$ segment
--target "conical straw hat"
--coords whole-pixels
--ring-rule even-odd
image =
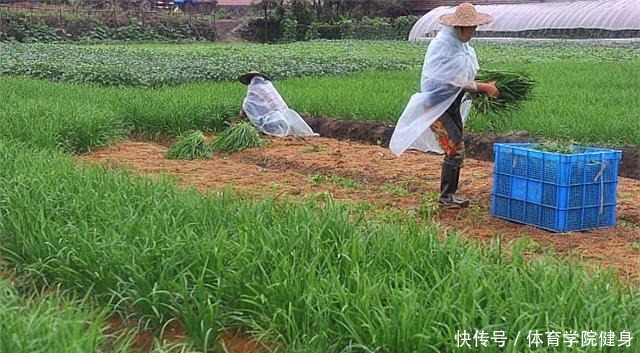
[[[492,16],[482,13],[477,12],[474,6],[469,3],[462,3],[456,7],[455,13],[442,15],[439,19],[440,23],[448,27],[461,26],[466,27],[486,25],[492,22],[493,20]]]
[[[246,85],[250,85],[248,84],[250,83],[252,78],[256,76],[260,76],[266,79],[267,80],[271,81],[271,78],[265,74],[261,73],[257,71],[249,71],[239,76],[238,79],[240,82]]]

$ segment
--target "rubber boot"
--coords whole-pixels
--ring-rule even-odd
[[[454,159],[456,162],[454,183],[455,187],[453,193],[454,194],[456,193],[459,185],[459,178],[463,160],[461,158],[458,158]],[[453,196],[453,199],[463,207],[468,207],[470,203],[470,200],[464,198]]]
[[[445,157],[442,165],[441,182],[440,190],[441,192],[439,203],[442,207],[451,208],[461,208],[469,206],[469,200],[462,199],[458,199],[454,196],[458,187],[460,168],[462,160],[460,159]]]

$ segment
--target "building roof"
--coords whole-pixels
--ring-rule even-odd
[[[431,10],[441,6],[456,6],[465,1],[445,0],[411,0],[411,7],[413,12],[419,14],[423,14]],[[469,0],[474,5],[480,5],[503,4],[535,3],[536,2],[547,2],[543,0]]]
[[[263,0],[218,0],[217,3],[218,6],[227,6],[244,7],[256,4],[261,4]],[[286,4],[290,2],[290,0],[285,0],[284,3]]]
[[[624,32],[625,31],[640,31],[640,8],[637,0],[580,0],[578,1],[551,1],[514,4],[501,4],[479,5],[475,8],[480,12],[489,14],[495,19],[492,23],[477,28],[478,33],[486,32],[505,33],[532,31],[600,30]],[[432,10],[422,16],[414,25],[409,34],[409,40],[417,40],[432,37],[443,27],[439,20],[441,15],[453,12],[454,6],[444,6]]]
[[[249,6],[253,4],[257,4],[263,2],[260,0],[218,0],[217,2],[217,6]]]

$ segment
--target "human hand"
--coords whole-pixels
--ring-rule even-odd
[[[492,81],[483,85],[483,90],[489,97],[494,98],[494,99],[498,97],[500,93],[498,89],[495,85],[496,81]]]
[[[247,118],[246,111],[245,113],[244,109],[241,109],[239,113],[236,118],[233,119],[228,122],[229,124],[229,125],[233,126],[237,124],[242,121],[242,120]]]

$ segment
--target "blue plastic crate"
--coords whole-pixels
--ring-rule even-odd
[[[573,154],[561,154],[532,149],[530,143],[503,143],[494,145],[494,179],[492,197],[491,215],[513,221],[528,224],[556,232],[575,231],[615,226],[616,220],[615,214],[617,201],[618,167],[622,151],[590,147],[573,146]]]

